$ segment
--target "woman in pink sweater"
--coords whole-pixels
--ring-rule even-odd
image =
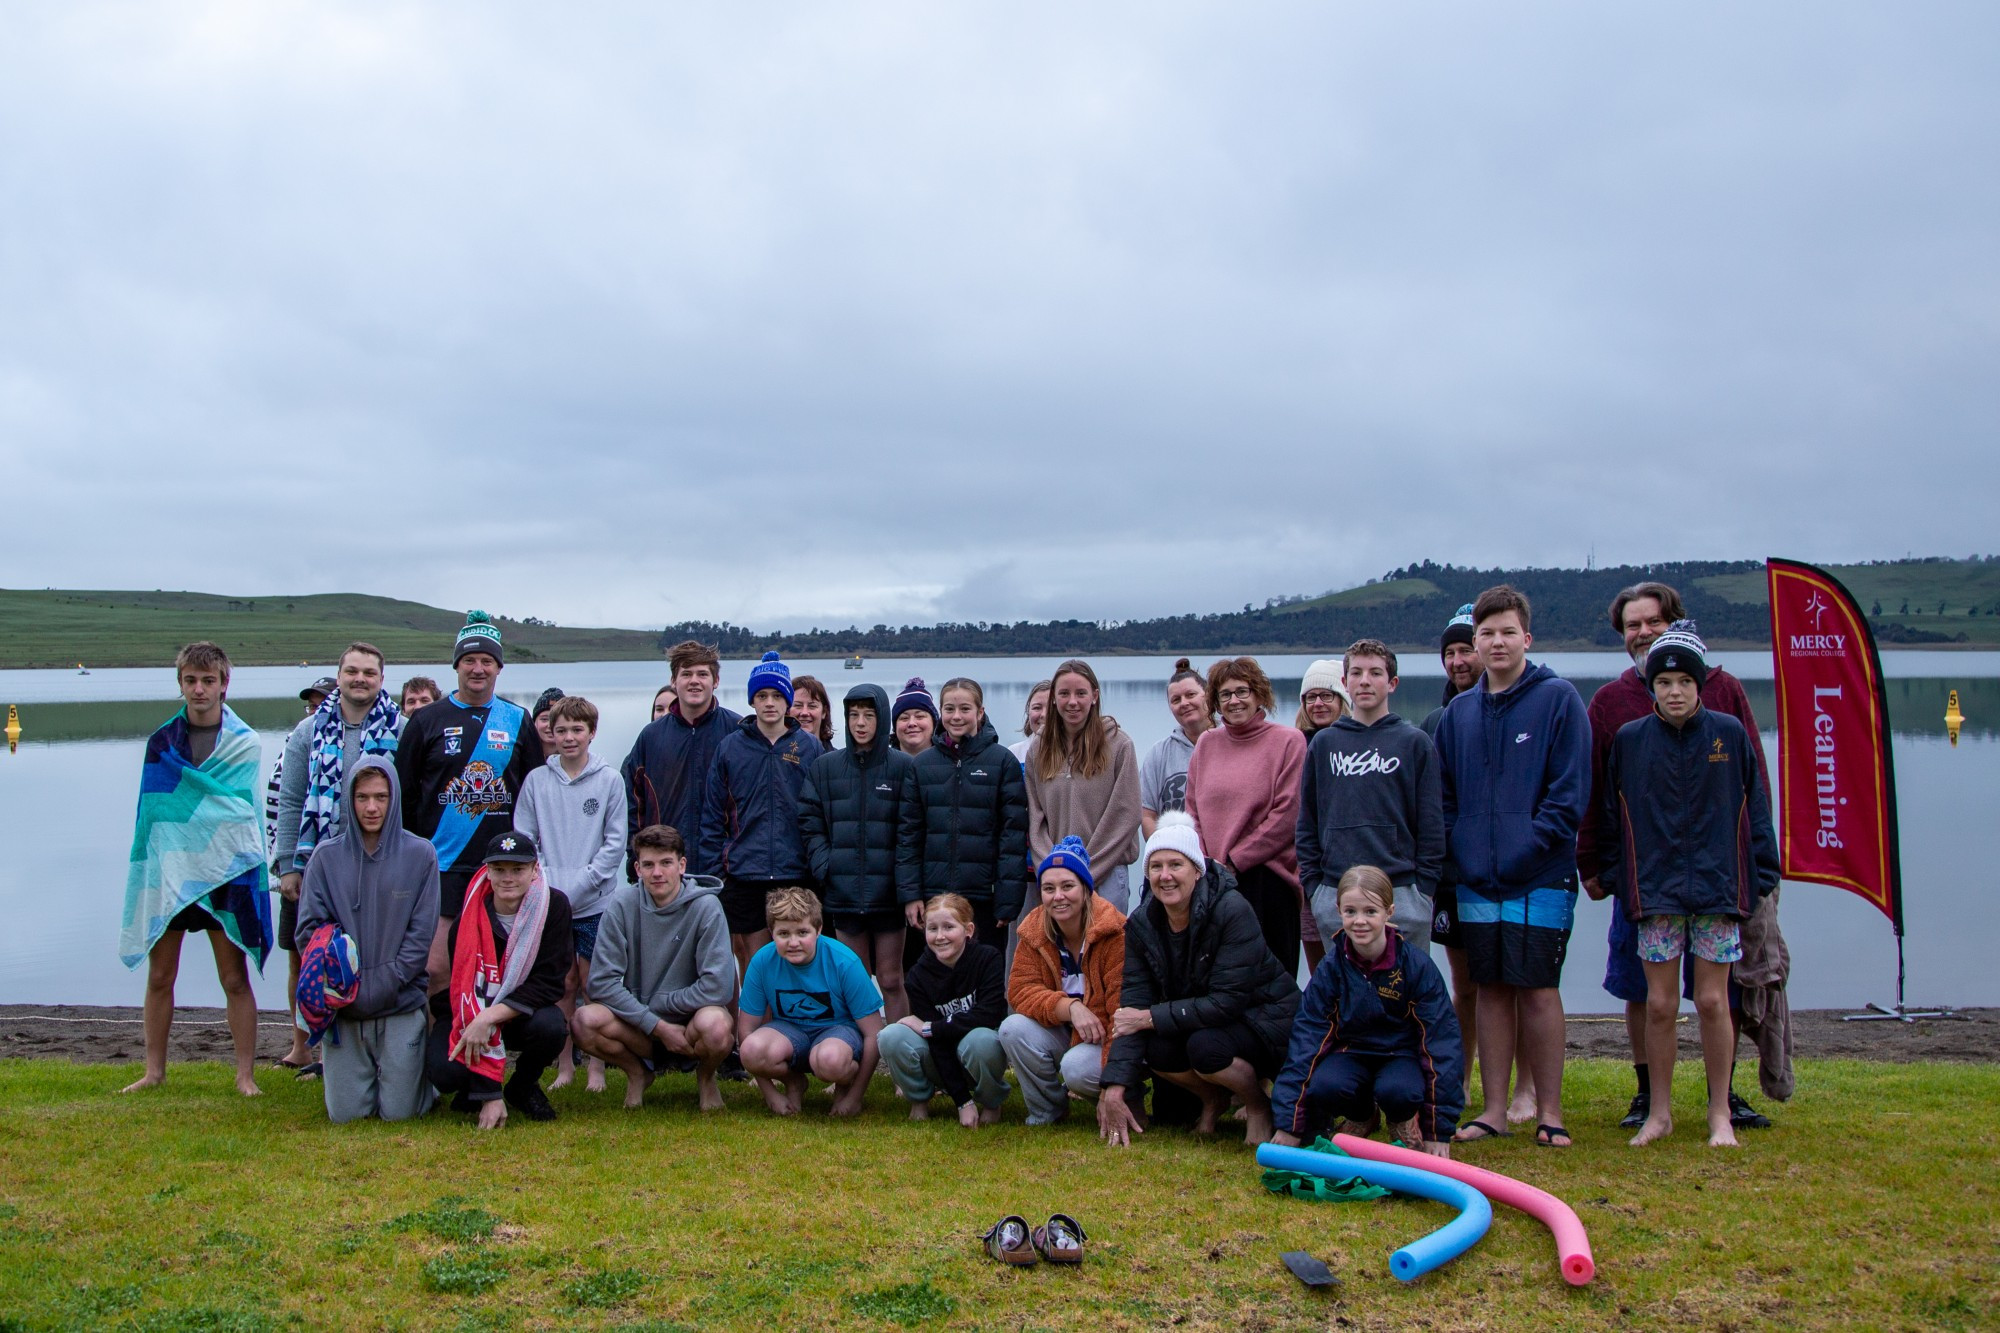
[[[1254,908],[1271,951],[1290,976],[1298,969],[1303,904],[1294,843],[1301,774],[1309,746],[1299,730],[1267,720],[1276,700],[1269,678],[1252,657],[1219,660],[1208,670],[1208,705],[1221,716],[1223,725],[1202,734],[1189,761],[1186,804],[1209,858],[1227,864],[1235,873],[1238,890]]]

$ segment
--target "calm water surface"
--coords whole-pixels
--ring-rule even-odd
[[[144,982],[117,961],[116,940],[143,740],[176,706],[172,673],[162,670],[0,672],[0,703],[17,703],[24,732],[18,752],[0,755],[0,919],[0,1003],[137,1004]],[[1918,1003],[2000,1004],[2000,971],[1992,956],[2000,934],[2000,899],[1991,878],[2000,853],[1993,797],[2000,789],[2000,653],[1887,653],[1904,860],[1910,998]],[[1894,999],[1895,957],[1889,922],[1853,895],[1815,884],[1787,884],[1780,914],[1793,956],[1792,1003],[1801,1007],[1838,1007]],[[501,693],[526,705],[549,684],[590,697],[603,711],[596,751],[616,765],[648,718],[652,693],[666,678],[662,663],[619,662],[508,666]],[[937,687],[954,675],[979,679],[1002,739],[1016,739],[1028,690],[1054,667],[1056,659],[875,660],[864,671],[843,670],[840,662],[795,662],[794,671],[819,676],[836,700],[852,685],[870,680],[894,695],[912,674]],[[1143,751],[1171,728],[1163,687],[1172,659],[1128,656],[1093,661],[1104,683],[1105,704]],[[242,668],[232,682],[232,703],[264,736],[267,769],[301,708],[294,695],[324,668]],[[1562,991],[1572,1013],[1615,1009],[1600,987],[1610,903],[1581,902]],[[1405,661],[1397,711],[1418,721],[1437,703],[1441,687],[1438,662],[1428,656]],[[1602,654],[1552,654],[1539,658],[1576,683],[1585,696],[1624,668],[1624,658]],[[1769,728],[1775,716],[1767,654],[1722,654],[1723,664],[1746,680],[1759,719]],[[188,1004],[221,1003],[205,943],[189,941],[178,996]],[[1263,657],[1280,691],[1279,721],[1291,721],[1308,655]],[[1947,741],[1942,720],[1949,690],[1957,688],[1969,722],[1955,748]],[[748,661],[724,664],[722,701],[742,712]],[[282,963],[276,961],[258,987],[262,1004],[281,999]],[[391,667],[391,683],[419,673],[450,683],[446,665]],[[1775,759],[1775,732],[1766,730],[1764,743]]]

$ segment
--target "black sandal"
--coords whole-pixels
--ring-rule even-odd
[[[294,1075],[296,1081],[311,1081],[320,1079],[323,1073],[323,1063],[319,1061],[314,1061],[297,1069]]]
[[[1024,1218],[1018,1215],[1008,1215],[995,1223],[981,1238],[990,1257],[1002,1263],[1018,1266],[1030,1266],[1040,1261],[1032,1241],[1030,1229]]]
[[[1085,1234],[1079,1223],[1067,1214],[1058,1213],[1051,1216],[1045,1226],[1033,1229],[1032,1238],[1034,1247],[1047,1262],[1062,1264],[1080,1264],[1083,1258]]]
[[[1573,1146],[1573,1140],[1564,1126],[1550,1124],[1537,1124],[1534,1136],[1536,1146],[1548,1148],[1568,1148]],[[1564,1141],[1559,1143],[1555,1141],[1558,1136]]]
[[[1511,1131],[1497,1128],[1482,1120],[1474,1120],[1461,1127],[1453,1137],[1452,1142],[1470,1144],[1497,1138],[1513,1136]],[[1467,1133],[1475,1130],[1479,1132],[1471,1137],[1466,1137]]]

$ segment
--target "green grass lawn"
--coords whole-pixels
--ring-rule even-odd
[[[1993,1258],[2000,1247],[2000,1067],[1806,1062],[1799,1097],[1735,1154],[1708,1150],[1697,1133],[1699,1068],[1684,1065],[1679,1137],[1660,1149],[1631,1150],[1608,1124],[1629,1094],[1629,1069],[1601,1061],[1570,1066],[1574,1150],[1536,1150],[1523,1135],[1463,1156],[1539,1184],[1573,1203],[1590,1231],[1600,1276],[1584,1290],[1562,1284],[1545,1230],[1503,1207],[1485,1241],[1442,1270],[1405,1287],[1386,1272],[1391,1249],[1447,1220],[1450,1210],[1428,1202],[1302,1203],[1265,1194],[1246,1148],[1158,1130],[1124,1153],[1103,1148],[1085,1122],[1033,1131],[1015,1122],[974,1133],[947,1118],[911,1125],[883,1082],[858,1123],[776,1122],[737,1084],[721,1117],[697,1117],[689,1078],[662,1079],[640,1113],[618,1109],[619,1075],[606,1098],[557,1093],[562,1120],[479,1136],[458,1115],[399,1125],[328,1126],[314,1088],[270,1070],[260,1101],[236,1099],[222,1065],[176,1065],[164,1090],[121,1099],[130,1067],[0,1061],[0,1329],[123,1328],[151,1330],[621,1328],[1291,1329],[1994,1328],[2000,1317]],[[1075,1213],[1091,1234],[1082,1270],[1005,1270],[985,1259],[973,1234],[1010,1210],[1038,1221],[1054,1209]],[[1293,1247],[1324,1257],[1345,1282],[1331,1298],[1301,1288],[1278,1262]]]

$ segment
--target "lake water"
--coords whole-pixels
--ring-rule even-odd
[[[117,961],[116,937],[144,737],[177,707],[170,670],[0,671],[0,702],[19,704],[24,736],[17,752],[0,756],[0,911],[9,927],[0,939],[0,1003],[137,1004],[144,984]],[[2000,938],[2000,897],[1991,878],[2000,859],[2000,829],[1992,799],[2000,787],[2000,653],[1886,653],[1904,861],[1910,999],[1915,1003],[2000,1004],[2000,969],[1990,956]],[[1791,999],[1797,1007],[1842,1007],[1894,1000],[1895,946],[1888,920],[1851,894],[1817,884],[1787,884],[1780,914],[1793,956]],[[596,750],[615,765],[648,718],[652,693],[666,679],[663,663],[618,662],[509,666],[502,675],[502,693],[526,705],[549,684],[592,698],[603,712]],[[856,672],[836,661],[795,662],[794,671],[819,676],[837,702],[850,685],[869,680],[896,694],[906,678],[921,674],[935,689],[953,675],[979,679],[1003,739],[1016,739],[1027,693],[1058,659],[878,660]],[[1173,726],[1163,701],[1169,658],[1126,657],[1095,660],[1110,711],[1143,751]],[[264,735],[267,768],[302,708],[294,696],[324,668],[241,668],[232,679],[232,705]],[[1582,901],[1562,992],[1572,1013],[1615,1009],[1600,987],[1610,904]],[[1436,704],[1442,686],[1438,662],[1428,654],[1405,661],[1397,711],[1418,721]],[[1540,657],[1588,694],[1624,668],[1624,658],[1603,654],[1554,654]],[[1724,665],[1745,679],[1758,717],[1769,728],[1775,717],[1767,654],[1720,654]],[[207,949],[197,940],[187,947],[178,995],[187,1004],[221,1003]],[[1280,691],[1279,721],[1291,720],[1308,655],[1262,658]],[[742,712],[748,661],[725,663],[721,700]],[[1942,722],[1949,690],[1956,687],[1969,720],[1954,748]],[[276,962],[259,985],[260,1004],[279,1005],[283,973]],[[393,667],[392,684],[416,673],[451,682],[447,666]],[[1775,731],[1764,740],[1775,761]]]

